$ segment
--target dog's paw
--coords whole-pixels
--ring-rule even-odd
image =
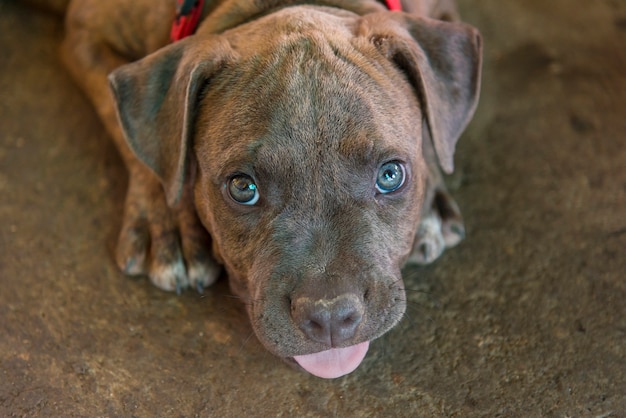
[[[444,251],[446,247],[444,238],[442,232],[442,225],[441,220],[436,213],[432,212],[423,217],[418,228],[409,261],[420,264],[427,264],[432,262],[440,256]]]
[[[116,254],[116,261],[121,270],[128,275],[147,275],[153,284],[163,290],[180,292],[190,286],[201,292],[217,280],[221,272],[221,267],[212,257],[210,247],[210,237],[199,221],[192,205],[185,205],[175,210],[169,209],[164,198],[157,193],[157,198],[147,198],[146,194],[130,189],[127,197],[123,224],[120,234]]]
[[[420,264],[428,264],[434,261],[448,248],[456,246],[465,236],[465,229],[460,211],[458,206],[452,197],[446,192],[441,190],[437,190],[434,195],[433,201],[429,209],[424,215],[417,230],[415,239],[409,261]]]

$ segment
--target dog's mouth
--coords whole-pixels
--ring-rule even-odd
[[[306,371],[315,376],[329,379],[341,377],[352,372],[360,365],[368,350],[369,346],[369,340],[359,344],[343,348],[334,348],[320,352],[306,355],[294,356],[294,360]]]

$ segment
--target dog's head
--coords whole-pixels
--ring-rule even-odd
[[[142,60],[119,69],[110,76],[122,125],[132,150],[162,179],[169,203],[175,203],[185,182],[194,182],[197,213],[212,236],[215,255],[225,265],[233,291],[244,299],[256,335],[270,351],[284,359],[296,361],[312,374],[335,378],[356,368],[367,351],[368,343],[393,327],[405,312],[405,297],[400,270],[412,247],[423,198],[426,170],[421,148],[423,139],[431,137],[443,170],[451,172],[455,143],[474,110],[479,90],[480,40],[476,31],[467,25],[435,21],[399,13],[381,12],[361,17],[336,9],[301,6],[285,9],[219,35],[197,35],[167,47]]]

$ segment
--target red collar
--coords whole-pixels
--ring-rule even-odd
[[[202,12],[204,0],[177,0],[177,13],[171,29],[170,37],[172,42],[175,42],[193,34],[197,28]]]
[[[402,5],[400,0],[385,0],[385,3],[387,7],[390,11],[402,11]]]
[[[173,43],[193,34],[197,28],[203,10],[204,0],[177,0],[177,13],[171,29],[170,38]],[[402,11],[401,0],[383,0],[390,11]]]

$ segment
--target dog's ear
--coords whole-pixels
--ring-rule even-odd
[[[168,203],[173,206],[180,198],[189,166],[191,145],[193,133],[198,96],[203,86],[225,66],[234,59],[234,54],[227,41],[215,35],[198,41],[195,36],[172,44],[138,61],[119,67],[108,76],[117,110],[119,120],[127,142],[135,155],[157,175],[163,184]]]
[[[479,95],[482,58],[482,42],[479,32],[469,25],[457,22],[446,22],[395,12],[381,12],[364,17],[361,34],[369,37],[370,41],[407,76],[422,103],[428,128],[442,169],[447,173],[452,173],[454,166],[453,158],[456,142],[473,115],[477,104]]]

